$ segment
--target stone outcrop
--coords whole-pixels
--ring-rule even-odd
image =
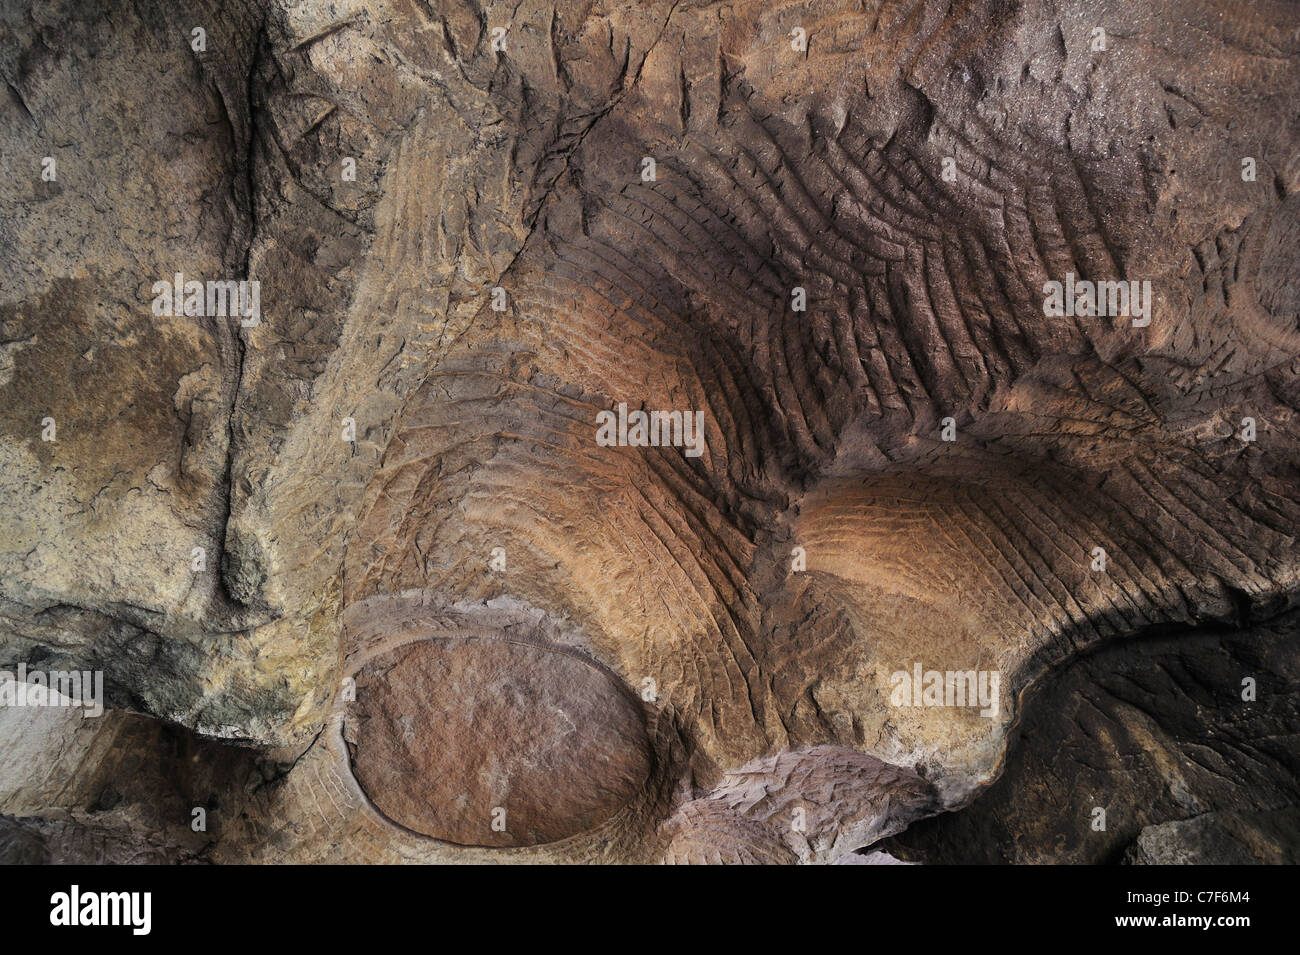
[[[864,849],[873,861],[1285,861],[1294,857],[1300,485],[1300,20],[1292,3],[945,0],[793,3],[339,0],[81,4],[62,0],[0,10],[0,251],[0,670],[102,671],[107,714],[0,708],[0,857],[26,861],[835,862]],[[155,282],[258,282],[258,315],[158,314]],[[1131,308],[1057,314],[1045,299],[1052,284],[1133,283]],[[623,409],[703,423],[696,449],[681,431],[598,441],[598,416]]]

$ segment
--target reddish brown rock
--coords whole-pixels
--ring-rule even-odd
[[[603,669],[570,653],[505,640],[439,639],[409,644],[363,667],[357,678],[357,700],[346,724],[357,777],[366,793],[389,819],[416,832],[463,845],[524,846],[552,842],[596,827],[633,799],[645,784],[650,771],[650,752],[640,705]]]

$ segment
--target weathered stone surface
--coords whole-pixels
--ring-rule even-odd
[[[729,772],[710,793],[682,805],[664,827],[671,837],[664,859],[668,864],[834,862],[858,846],[868,845],[906,826],[909,821],[933,811],[938,803],[932,787],[921,777],[860,753],[836,747],[819,747],[779,754]]]
[[[917,861],[972,863],[1111,863],[1125,860],[1151,862],[1281,862],[1295,853],[1293,816],[1300,805],[1300,758],[1295,745],[1300,727],[1300,617],[1294,612],[1242,630],[1180,631],[1107,645],[1072,662],[1037,688],[1025,705],[1003,775],[961,812],[921,822],[885,847],[894,854]],[[1095,827],[1097,809],[1104,810],[1104,830]]]
[[[532,845],[551,842],[595,828],[628,803],[646,783],[650,773],[650,751],[639,702],[600,668],[562,650],[509,642],[468,640],[428,641],[407,645],[366,665],[357,676],[357,705],[349,709],[344,735],[354,741],[353,769],[359,782],[388,818],[415,831],[464,845]]]
[[[199,863],[211,861],[214,847],[236,827],[242,806],[280,772],[275,763],[250,750],[205,740],[183,730],[139,715],[109,710],[102,718],[83,717],[77,709],[0,707],[0,806],[0,862],[155,864],[167,862]]]
[[[1130,864],[1162,865],[1193,864],[1220,865],[1265,864],[1295,864],[1300,857],[1295,848],[1300,844],[1300,811],[1292,807],[1274,812],[1236,812],[1212,813],[1144,828],[1133,845],[1125,853],[1123,861]]]
[[[0,847],[17,858],[321,861],[833,862],[945,809],[892,843],[900,857],[953,860],[936,835],[976,827],[967,851],[985,860],[1100,861],[1227,857],[1288,858],[1295,771],[1294,681],[1300,514],[1300,35],[1293,3],[1124,2],[569,2],[565,0],[249,0],[146,2],[9,4],[0,14],[0,582],[0,665],[104,670],[110,713],[98,729],[24,715],[0,726],[16,752],[0,782]],[[259,282],[261,322],[152,313],[152,284],[176,274]],[[1151,321],[1046,314],[1044,284],[1066,278],[1151,282]],[[699,450],[599,444],[596,415],[621,406],[701,414]],[[990,707],[898,705],[892,683],[914,668],[999,675]],[[185,816],[204,787],[216,800],[210,837],[196,838]],[[1061,791],[1113,807],[1102,839]],[[1243,666],[1261,673],[1253,710],[1234,710]],[[88,811],[90,780],[128,807]],[[506,832],[482,828],[504,801]]]

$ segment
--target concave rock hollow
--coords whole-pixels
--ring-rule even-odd
[[[464,845],[515,846],[548,843],[592,829],[611,817],[643,787],[650,773],[650,750],[639,705],[602,669],[563,651],[500,640],[453,638],[408,644],[364,665],[356,677],[357,701],[349,710],[344,730],[353,751],[353,771],[366,794],[389,819],[415,832]]]

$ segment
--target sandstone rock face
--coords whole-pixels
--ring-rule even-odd
[[[88,5],[62,0],[0,10],[0,503],[0,671],[102,673],[106,711],[0,706],[0,857],[16,861],[405,862],[1290,861],[1296,852],[1300,554],[1300,18],[1293,3],[936,0],[808,3],[536,0],[256,0]],[[256,309],[216,311],[211,286],[256,282]],[[160,308],[158,286],[202,282],[194,310]],[[635,417],[658,411],[652,442]]]
[[[912,860],[971,863],[1118,862],[1278,863],[1295,855],[1295,807],[1300,801],[1300,763],[1293,744],[1300,730],[1296,691],[1300,684],[1300,664],[1296,654],[1297,614],[1292,612],[1268,623],[1236,630],[1205,628],[1196,632],[1178,631],[1105,646],[1074,661],[1038,686],[1025,702],[1016,736],[1002,776],[960,813],[924,821],[898,838],[889,851]],[[1242,700],[1242,681],[1251,680],[1260,691],[1251,703]],[[1103,810],[1104,829],[1094,824]]]
[[[578,657],[556,650],[499,641],[460,640],[412,643],[364,667],[357,680],[357,705],[349,710],[345,733],[356,739],[353,769],[361,786],[388,817],[414,831],[464,845],[530,845],[551,842],[593,829],[634,797],[649,777],[649,748],[639,704],[612,677]]]
[[[1264,813],[1213,813],[1145,828],[1125,854],[1124,862],[1134,864],[1176,865],[1198,864],[1221,865],[1278,864],[1295,865],[1299,858],[1295,850],[1300,820],[1293,807],[1283,811]]]

